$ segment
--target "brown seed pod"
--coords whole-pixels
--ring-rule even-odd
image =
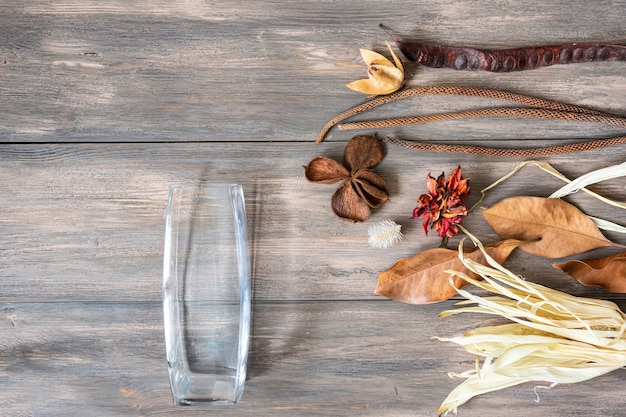
[[[596,44],[582,43],[524,47],[493,50],[440,45],[425,44],[402,40],[381,23],[379,27],[392,38],[402,53],[409,60],[433,68],[450,68],[460,70],[478,70],[494,72],[507,72],[527,70],[559,64],[580,63],[598,61],[626,61],[626,46],[609,44]]]

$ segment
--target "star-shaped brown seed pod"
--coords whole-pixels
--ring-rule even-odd
[[[368,136],[360,135],[353,138],[348,142],[344,150],[343,165],[333,159],[323,156],[319,156],[310,161],[308,165],[304,167],[306,177],[310,182],[329,184],[344,181],[334,193],[331,199],[332,208],[336,215],[345,221],[362,222],[367,220],[371,213],[371,208],[377,208],[383,205],[388,199],[388,191],[385,181],[375,172],[370,170],[383,159],[384,152],[382,143],[374,136]]]

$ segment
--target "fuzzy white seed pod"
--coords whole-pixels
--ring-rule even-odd
[[[403,237],[401,230],[401,225],[396,224],[393,220],[383,220],[369,228],[368,231],[369,236],[368,243],[375,248],[387,248],[400,242]]]

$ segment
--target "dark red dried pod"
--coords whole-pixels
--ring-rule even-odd
[[[392,33],[383,24],[378,25],[391,37],[405,57],[409,60],[432,68],[450,68],[460,70],[478,70],[494,72],[507,72],[527,70],[559,64],[581,63],[596,61],[626,61],[626,46],[609,44],[594,44],[584,43],[537,46],[492,50],[440,45],[432,45],[402,40]]]

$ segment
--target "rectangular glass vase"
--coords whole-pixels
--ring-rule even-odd
[[[166,214],[163,276],[163,302],[166,348],[170,382],[174,403],[181,406],[202,403],[233,405],[239,401],[243,393],[246,373],[251,321],[251,284],[246,212],[242,186],[238,184],[205,184],[195,187],[171,187]]]

